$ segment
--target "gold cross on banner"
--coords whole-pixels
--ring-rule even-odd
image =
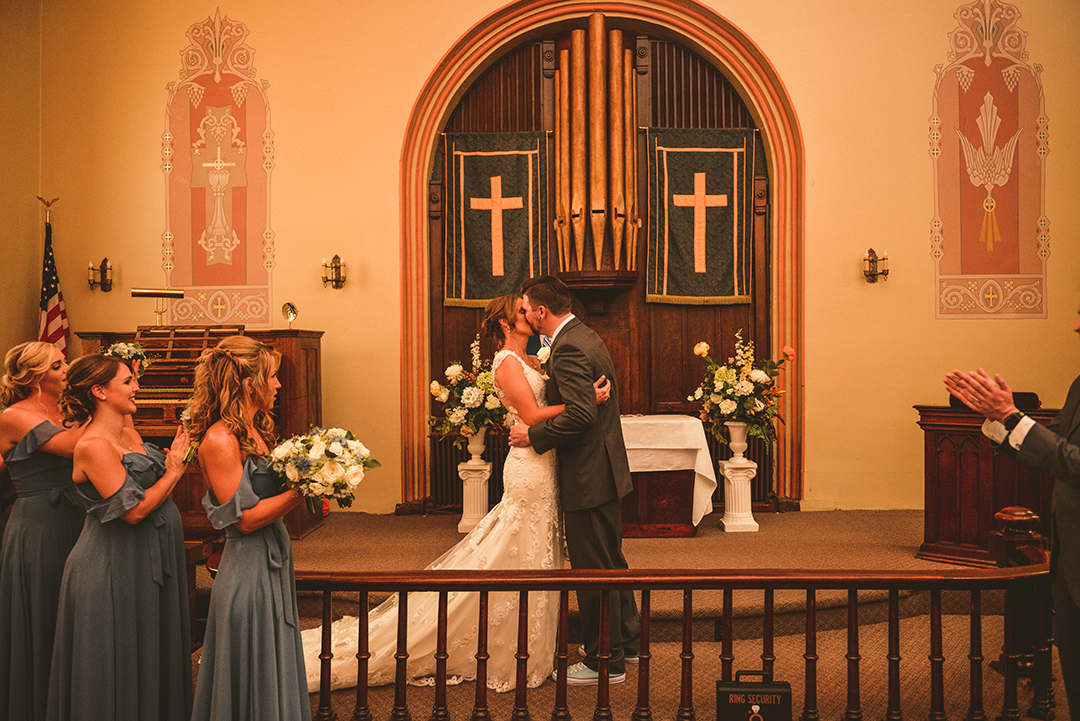
[[[522,197],[502,198],[501,176],[490,177],[491,198],[470,198],[470,208],[476,210],[491,210],[492,276],[504,276],[503,239],[503,209],[520,209],[524,207]]]
[[[706,273],[705,249],[706,225],[706,207],[722,207],[728,205],[728,198],[727,194],[717,195],[707,195],[705,189],[706,173],[694,173],[694,195],[672,195],[675,206],[694,208],[694,228],[693,232],[694,248],[694,269],[696,273]]]

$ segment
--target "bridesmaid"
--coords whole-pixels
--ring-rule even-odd
[[[282,490],[281,480],[267,465],[274,434],[271,412],[280,383],[277,378],[279,355],[265,345],[247,337],[239,336],[223,339],[216,348],[205,351],[196,367],[191,430],[192,439],[199,444],[199,462],[210,489],[202,501],[213,527],[227,529],[227,540],[212,590],[192,721],[219,719],[271,721],[310,720],[310,707],[297,609],[293,559],[289,538],[281,517],[301,503],[303,497],[291,490]]]
[[[0,453],[17,495],[0,548],[0,717],[13,721],[41,721],[45,716],[51,659],[62,575],[66,560],[79,535],[85,515],[72,479],[72,454],[81,429],[65,430],[57,401],[65,386],[68,366],[61,351],[49,343],[33,342],[18,345],[6,354],[0,386],[0,405],[7,407],[0,415]]]
[[[188,721],[192,698],[190,637],[183,532],[179,511],[169,496],[185,468],[183,459],[189,445],[188,434],[179,428],[167,455],[143,440],[130,424],[138,383],[130,367],[114,358],[89,354],[72,363],[60,404],[68,420],[88,422],[74,452],[74,481],[87,506],[86,522],[64,570],[50,680],[47,719],[58,721],[70,719]]]

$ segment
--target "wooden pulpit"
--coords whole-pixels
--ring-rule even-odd
[[[994,527],[995,513],[1010,506],[1022,506],[1035,511],[1041,519],[1035,530],[1050,538],[1050,525],[1053,478],[1031,469],[996,450],[980,430],[985,417],[965,407],[945,406],[914,406],[919,413],[918,425],[924,430],[924,540],[916,556],[923,559],[981,567],[993,567],[995,563],[988,548],[988,537]],[[1032,409],[1023,409],[1028,416],[1046,426],[1058,410],[1037,408],[1037,398]]]
[[[282,386],[275,403],[274,414],[279,439],[306,432],[311,425],[321,425],[321,331],[284,329],[248,330],[241,325],[227,326],[141,326],[134,332],[101,332],[79,333],[85,354],[101,352],[116,342],[140,343],[154,362],[140,380],[140,391],[136,397],[135,427],[145,439],[165,447],[170,444],[192,392],[195,363],[204,348],[214,346],[223,337],[239,334],[246,335],[273,347],[282,355],[278,376]],[[197,463],[192,463],[171,496],[181,512],[186,536],[199,537],[218,534],[208,522],[200,501],[208,488]],[[322,523],[322,515],[309,513],[303,504],[283,518],[292,539],[300,538]]]

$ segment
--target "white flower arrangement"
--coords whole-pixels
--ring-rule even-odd
[[[325,428],[312,426],[308,433],[294,436],[277,445],[270,454],[270,466],[283,477],[286,487],[299,491],[304,497],[309,511],[318,513],[324,500],[334,499],[340,509],[352,506],[356,489],[365,476],[365,469],[377,468],[382,465],[370,455],[370,451],[350,432],[340,428]]]
[[[767,445],[775,438],[775,429],[772,423],[773,418],[782,418],[779,414],[779,397],[784,392],[777,387],[777,378],[784,362],[795,358],[794,350],[785,346],[780,360],[755,360],[753,341],[744,343],[740,331],[736,334],[735,355],[722,366],[709,357],[709,345],[703,341],[694,345],[694,354],[702,357],[706,364],[706,374],[701,383],[686,400],[702,404],[701,419],[710,424],[713,435],[722,442],[728,442],[722,430],[724,422],[741,422],[747,424],[747,434],[763,439]]]
[[[104,356],[116,358],[126,362],[131,366],[137,377],[141,377],[145,371],[153,364],[153,360],[148,357],[143,347],[138,343],[129,343],[117,342],[109,346],[103,353]]]
[[[431,381],[429,391],[436,401],[444,404],[442,415],[431,415],[429,422],[437,432],[444,437],[453,435],[455,445],[461,449],[482,427],[507,423],[508,413],[495,392],[494,380],[489,361],[480,361],[480,339],[478,335],[470,345],[472,370],[467,372],[459,362],[451,363],[444,372],[449,384],[445,385],[436,380]]]

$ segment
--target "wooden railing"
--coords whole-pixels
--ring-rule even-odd
[[[331,719],[330,688],[332,593],[337,590],[359,592],[360,620],[356,704],[353,719],[366,721],[373,717],[368,704],[367,670],[368,660],[366,610],[370,591],[398,592],[400,609],[407,609],[407,593],[432,590],[439,593],[439,633],[435,696],[431,719],[447,719],[445,670],[447,597],[453,591],[480,592],[478,628],[487,627],[487,599],[490,592],[519,593],[518,678],[524,680],[527,660],[528,591],[559,590],[560,598],[555,667],[559,673],[551,719],[569,719],[565,673],[568,663],[569,591],[602,590],[605,617],[610,592],[628,588],[640,592],[642,628],[635,721],[652,719],[650,700],[650,621],[651,593],[658,590],[681,590],[683,597],[683,617],[679,719],[693,719],[693,595],[696,590],[722,590],[721,680],[730,681],[733,676],[733,590],[760,590],[765,597],[761,660],[767,673],[773,670],[774,591],[794,589],[806,592],[805,675],[803,721],[818,719],[816,591],[828,589],[847,590],[847,706],[844,719],[861,719],[858,592],[863,589],[888,591],[888,719],[901,719],[899,598],[902,591],[928,591],[930,598],[930,720],[945,718],[941,594],[943,590],[970,591],[970,688],[967,719],[984,719],[982,677],[982,591],[1005,590],[1004,697],[999,719],[1019,719],[1018,670],[1026,667],[1034,685],[1034,703],[1028,714],[1052,719],[1050,599],[1046,551],[1028,547],[1019,555],[1034,565],[1010,568],[896,572],[882,571],[704,570],[622,571],[528,571],[510,572],[438,571],[347,574],[331,572],[297,573],[297,588],[322,592],[322,682],[317,719]],[[405,692],[408,629],[401,613],[398,626],[397,677],[392,719],[410,719]],[[487,657],[486,634],[478,638],[476,696],[472,719],[488,719],[485,661]],[[600,643],[600,679],[594,719],[611,719],[607,690],[609,641],[603,628]],[[517,683],[513,718],[529,718],[526,684]]]

